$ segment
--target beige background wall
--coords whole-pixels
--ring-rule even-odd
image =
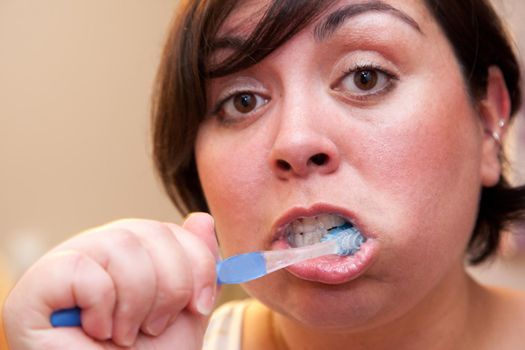
[[[83,229],[122,217],[142,217],[179,222],[180,218],[164,195],[153,173],[150,158],[148,119],[150,91],[164,37],[176,0],[46,0],[0,0],[0,264],[8,265],[10,275],[16,276],[52,245]],[[508,266],[503,274],[497,265],[488,270],[474,271],[483,279],[507,283],[525,288],[522,269],[525,265],[520,255],[502,261]],[[521,0],[499,1],[502,10],[515,25],[514,31],[525,48],[525,27],[516,25],[525,17],[525,3]],[[525,169],[525,165],[518,165],[517,169]]]
[[[151,88],[165,33],[175,5],[175,0],[50,0],[46,1],[0,0],[0,250],[11,262],[13,274],[18,274],[26,265],[50,246],[83,229],[122,217],[143,217],[166,220],[179,220],[178,215],[162,193],[160,185],[154,176],[150,160],[148,113]]]

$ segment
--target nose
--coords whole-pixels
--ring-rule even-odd
[[[320,125],[317,118],[313,121],[303,114],[297,115],[291,115],[289,114],[281,119],[269,157],[270,166],[273,172],[281,179],[300,178],[308,177],[313,174],[329,174],[334,172],[338,169],[340,162],[340,153],[338,148],[330,134],[337,128],[331,128],[326,125]]]

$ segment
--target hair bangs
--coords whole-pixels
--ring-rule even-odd
[[[264,8],[260,19],[247,37],[231,35],[217,37],[218,27],[215,28],[215,32],[206,41],[206,46],[204,50],[202,67],[206,67],[205,78],[215,78],[231,74],[247,68],[258,63],[291,38],[319,16],[334,0],[319,1],[303,0],[273,0]],[[231,53],[214,63],[212,58],[215,52],[221,49],[228,49]],[[223,17],[223,24],[227,17]],[[238,1],[236,6],[241,6]]]

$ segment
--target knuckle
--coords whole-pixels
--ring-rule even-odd
[[[154,300],[154,296],[152,292],[138,293],[138,291],[134,293],[127,293],[124,295],[119,295],[117,302],[117,309],[120,316],[126,318],[131,318],[136,315],[141,313],[146,310],[150,308]]]
[[[192,286],[190,278],[186,277],[179,281],[179,283],[172,282],[170,283],[166,283],[160,287],[157,293],[157,302],[164,304],[178,304],[187,302],[191,298],[192,292]]]
[[[187,305],[190,301],[193,294],[193,292],[191,288],[179,288],[171,293],[170,300],[171,298],[171,302],[170,304],[179,309],[182,308]]]
[[[49,280],[57,281],[62,279],[64,271],[69,271],[72,276],[76,275],[80,269],[87,265],[88,259],[83,252],[72,249],[67,249],[69,250],[58,251],[47,254],[36,264],[34,270],[29,272],[38,273],[42,273],[42,270],[47,272]]]
[[[153,230],[151,231],[164,234],[171,234],[171,232],[168,226],[162,222],[150,220],[145,223]]]
[[[116,297],[116,292],[112,283],[107,283],[102,286],[101,291],[99,297],[99,302],[113,301]]]
[[[123,219],[118,221],[113,222],[109,227],[116,231],[120,230],[134,232],[135,237],[146,239],[164,239],[168,238],[173,237],[173,233],[169,225],[159,221],[143,219]]]
[[[126,229],[119,229],[112,232],[110,236],[111,244],[118,247],[129,248],[134,247],[141,246],[141,242],[135,233],[130,230]]]
[[[193,287],[193,279],[190,267],[185,268],[179,270],[183,273],[179,273],[177,278],[168,278],[158,279],[159,283],[157,293],[158,297],[163,300],[169,300],[168,303],[178,303],[186,297],[190,297],[192,292],[191,291]]]
[[[172,240],[175,238],[170,229],[165,225],[161,223],[157,222],[153,222],[150,226],[152,229],[145,233],[145,237],[155,240],[164,241],[169,242],[167,241]]]

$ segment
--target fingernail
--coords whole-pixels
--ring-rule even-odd
[[[198,298],[196,307],[198,312],[207,317],[212,311],[214,306],[215,300],[215,286],[209,286],[202,289],[200,294]]]
[[[105,340],[111,339],[112,338],[112,334],[113,324],[112,320],[110,319],[108,323],[105,328],[104,339]]]
[[[159,335],[165,328],[170,319],[170,315],[167,315],[160,317],[149,324],[147,328],[148,333],[155,336]]]
[[[108,340],[112,338],[112,329],[110,328],[108,329],[107,329],[104,335],[104,340]]]
[[[130,329],[130,330],[125,337],[122,343],[124,343],[122,345],[129,347],[133,345],[138,334],[139,327],[137,326]]]

